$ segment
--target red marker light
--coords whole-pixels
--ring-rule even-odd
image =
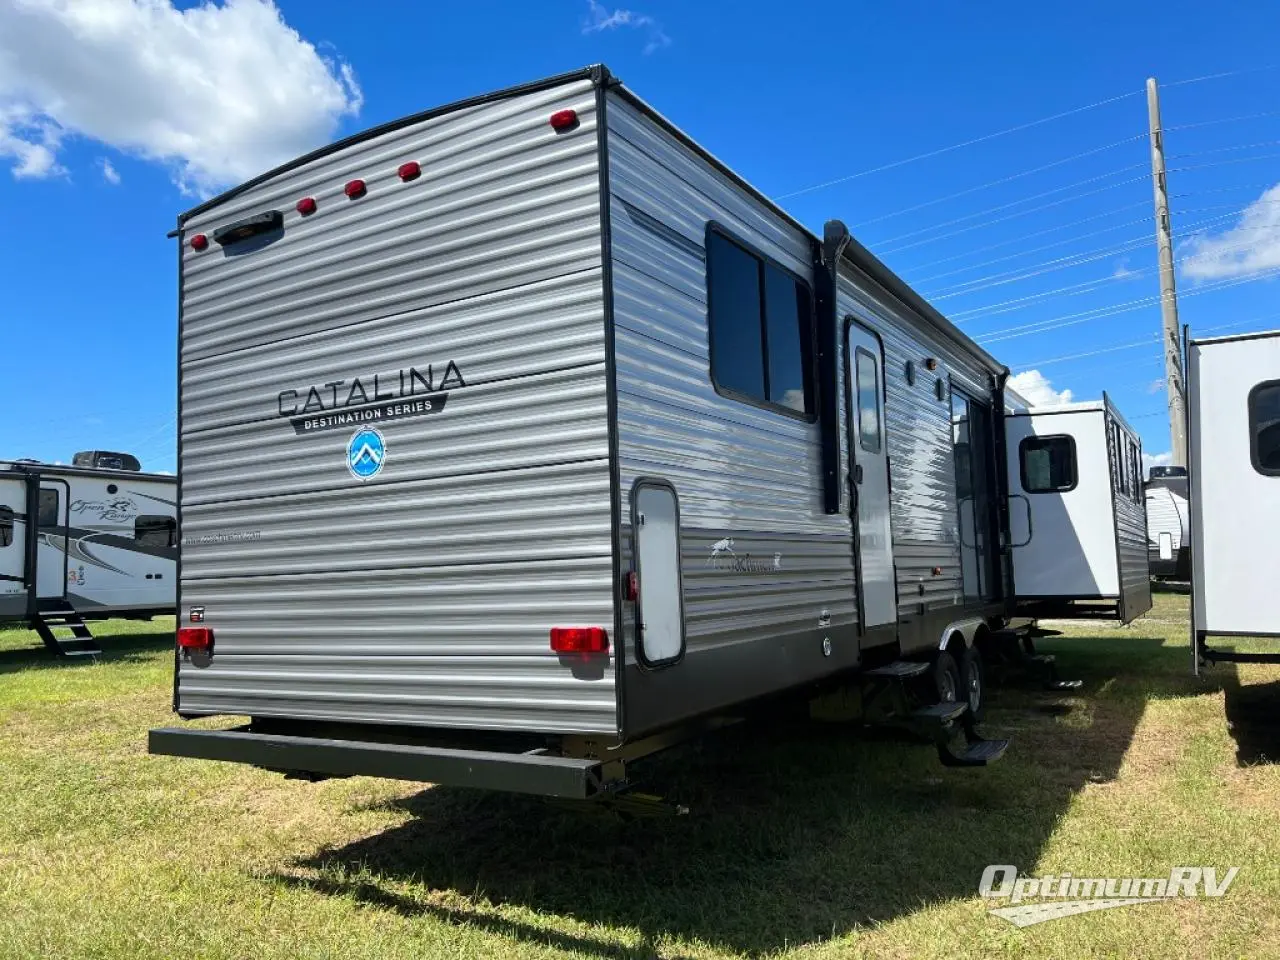
[[[398,167],[398,175],[401,180],[405,182],[411,181],[417,179],[421,174],[421,167],[419,163],[415,161],[409,161]]]
[[[177,630],[177,643],[180,648],[189,649],[207,650],[213,646],[213,629],[206,627],[184,627]]]
[[[310,197],[305,197],[297,202],[296,207],[297,212],[303,216],[308,216],[317,211],[317,203],[315,199]]]
[[[578,114],[572,108],[555,112],[550,118],[550,124],[555,131],[562,132],[574,129],[579,125],[579,121]]]
[[[197,252],[203,252],[209,246],[209,241],[206,235],[202,234],[196,234],[191,238],[190,242],[191,248]]]
[[[602,627],[555,627],[550,630],[550,645],[552,650],[558,653],[601,653],[608,651],[608,635]]]
[[[634,602],[638,600],[639,592],[639,584],[638,575],[634,570],[626,574],[624,578],[624,599],[629,602]]]
[[[345,195],[350,199],[356,199],[362,197],[366,192],[366,185],[364,180],[356,179],[347,183],[344,188]]]

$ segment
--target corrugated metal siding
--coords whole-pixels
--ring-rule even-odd
[[[810,240],[620,98],[611,98],[608,108],[619,454],[624,525],[624,564],[630,564],[630,487],[639,476],[667,479],[676,487],[680,502],[687,641],[685,659],[669,671],[707,671],[699,702],[674,702],[663,705],[668,720],[758,693],[751,685],[775,686],[772,677],[731,678],[717,668],[743,644],[774,643],[780,636],[814,630],[824,610],[830,616],[832,634],[855,646],[856,599],[847,493],[841,514],[827,515],[822,509],[818,426],[719,396],[710,381],[706,306],[705,231],[711,221],[804,278],[812,274]],[[634,632],[628,616],[625,629],[629,663],[634,663]],[[712,545],[731,537],[734,551],[713,557]]]
[[[1134,619],[1151,608],[1150,561],[1147,533],[1146,499],[1140,488],[1135,496],[1116,490],[1116,478],[1112,475],[1114,514],[1117,544],[1118,578],[1125,621]],[[1110,425],[1112,421],[1119,423],[1125,443],[1132,442],[1139,452],[1137,463],[1141,462],[1140,456],[1141,444],[1136,434],[1113,417],[1109,400],[1106,405],[1106,432],[1110,463],[1113,471],[1118,464],[1123,470],[1127,464],[1127,450],[1116,451]],[[1130,478],[1131,483],[1138,478]]]
[[[882,337],[885,352],[886,436],[891,478],[891,520],[900,616],[918,613],[922,604],[928,610],[963,603],[959,526],[949,391],[951,383],[978,399],[987,400],[992,392],[983,368],[925,329],[919,320],[873,293],[869,283],[842,269],[838,293],[841,315],[852,314]],[[915,363],[916,383],[908,384],[905,371],[908,360]],[[937,399],[936,380],[944,381],[944,400]],[[925,370],[926,357],[938,360],[936,371]]]
[[[217,640],[212,665],[179,669],[181,711],[556,732],[612,732],[618,727],[613,662],[590,674],[562,661],[548,649],[551,625],[612,625],[614,588],[596,116],[593,88],[581,81],[435,117],[354,145],[280,175],[190,220],[187,235],[273,208],[285,210],[284,237],[258,250],[185,252],[182,344],[183,606],[203,605]],[[459,372],[439,413],[376,423],[386,439],[386,463],[376,479],[360,483],[347,470],[346,447],[355,426],[298,435],[281,411],[317,384],[328,401],[378,374],[383,392],[399,392],[399,371],[413,366],[440,384],[451,361]],[[576,108],[581,126],[558,136],[547,124],[552,110]],[[368,197],[348,202],[341,186],[355,176],[367,180]],[[395,170],[407,158],[422,163],[421,179],[401,184]],[[292,206],[304,194],[318,199],[319,212],[302,220]]]

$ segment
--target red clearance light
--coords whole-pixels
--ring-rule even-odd
[[[185,649],[196,649],[207,650],[213,645],[213,629],[206,627],[184,627],[177,630],[177,642],[179,647]]]
[[[554,130],[558,132],[567,131],[576,128],[579,124],[579,119],[575,110],[567,109],[554,113],[550,118],[550,124]]]
[[[421,174],[421,167],[419,163],[415,161],[410,161],[401,165],[398,169],[398,175],[401,180],[406,182],[417,179]]]
[[[350,199],[356,199],[362,196],[366,193],[366,182],[358,178],[347,183],[344,188],[345,195]]]
[[[624,599],[629,602],[634,602],[638,600],[639,594],[639,582],[637,572],[631,571],[626,574],[624,578]]]
[[[296,207],[297,212],[303,216],[308,216],[317,211],[317,203],[315,199],[311,197],[305,197],[297,202]]]
[[[209,246],[209,241],[206,235],[202,234],[196,234],[191,238],[190,242],[191,248],[197,252],[203,252]]]
[[[608,636],[603,627],[556,627],[551,629],[550,636],[551,649],[558,653],[599,653],[608,651]]]

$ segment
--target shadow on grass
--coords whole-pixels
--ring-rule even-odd
[[[1242,686],[1237,683],[1225,686],[1225,711],[1230,733],[1236,744],[1238,766],[1280,762],[1280,681],[1270,683]]]
[[[985,724],[990,734],[1014,738],[1005,762],[979,770],[942,769],[929,747],[859,735],[855,728],[789,722],[743,724],[635,766],[641,789],[687,803],[690,817],[624,822],[603,813],[573,812],[533,798],[434,787],[390,806],[413,815],[403,826],[301,860],[271,880],[409,915],[426,915],[483,928],[519,941],[557,946],[603,957],[653,957],[655,944],[672,937],[756,955],[817,941],[953,899],[974,897],[984,866],[1005,863],[1033,869],[1059,819],[1082,785],[1114,779],[1148,698],[1198,695],[1205,687],[1187,675],[1185,651],[1164,647],[1160,639],[1108,637],[1063,639],[1056,650],[1063,675],[1086,680],[1078,697],[1012,689],[997,692]],[[634,932],[640,945],[566,934],[478,909],[443,905],[433,889]]]
[[[32,646],[0,650],[0,675],[21,671],[55,669],[73,669],[79,665],[95,663],[125,663],[150,659],[159,651],[174,648],[174,632],[172,627],[166,629],[158,624],[129,631],[115,631],[111,625],[104,626],[98,623],[90,623],[90,629],[103,652],[95,657],[58,657],[45,646],[34,631],[28,632]]]

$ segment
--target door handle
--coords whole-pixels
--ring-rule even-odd
[[[863,468],[861,464],[855,464],[854,469],[854,480],[855,484],[862,484],[863,480]]]
[[[1034,535],[1033,528],[1032,513],[1030,501],[1024,496],[1020,494],[1012,494],[1008,496],[1010,500],[1018,500],[1022,502],[1026,510],[1027,532],[1026,539],[1020,543],[1011,543],[1009,548],[1017,548],[1026,546],[1030,543]]]

